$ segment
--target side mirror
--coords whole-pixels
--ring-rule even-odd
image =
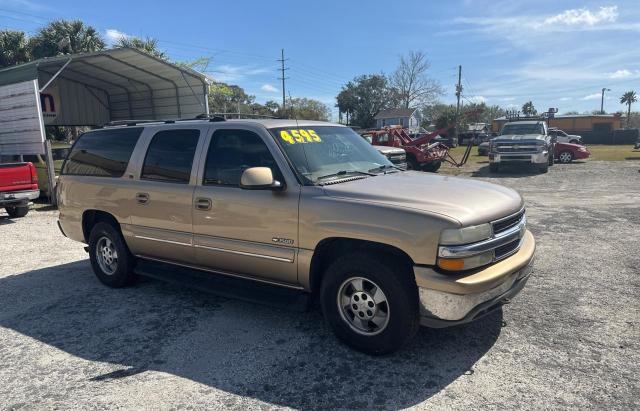
[[[253,190],[270,190],[279,191],[285,188],[284,184],[274,179],[271,169],[268,167],[251,167],[244,171],[241,177],[240,186],[242,189]]]

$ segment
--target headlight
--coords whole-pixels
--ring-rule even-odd
[[[489,238],[492,234],[492,229],[489,223],[473,226],[457,229],[446,229],[441,232],[440,241],[440,245],[462,245],[480,241]]]
[[[494,255],[494,251],[492,250],[464,258],[438,258],[437,265],[441,268],[448,271],[458,271],[467,270],[483,266],[492,262]]]

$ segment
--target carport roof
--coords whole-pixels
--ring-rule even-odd
[[[188,68],[178,66],[136,49],[130,48],[117,48],[90,53],[71,54],[39,59],[28,63],[10,67],[0,70],[0,86],[37,79],[39,71],[52,75],[66,65],[64,70],[83,83],[92,86],[102,88],[109,88],[116,87],[133,91],[137,90],[141,87],[164,88],[198,87],[196,94],[202,91],[202,87],[208,84],[206,76]]]

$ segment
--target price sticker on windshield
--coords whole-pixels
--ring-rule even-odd
[[[309,129],[306,130],[302,129],[292,129],[288,130],[284,130],[280,131],[280,138],[289,144],[304,143],[316,143],[322,141],[320,137],[315,130]]]

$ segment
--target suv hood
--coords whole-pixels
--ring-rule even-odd
[[[323,186],[326,195],[337,198],[379,203],[397,207],[416,209],[426,213],[445,216],[457,221],[464,226],[488,222],[516,213],[523,207],[523,199],[516,191],[499,185],[476,180],[438,175],[421,172],[406,171],[394,173]]]
[[[494,141],[514,141],[535,140],[545,141],[549,138],[547,136],[540,134],[523,134],[525,135],[519,134],[521,135],[501,135],[491,140]]]

